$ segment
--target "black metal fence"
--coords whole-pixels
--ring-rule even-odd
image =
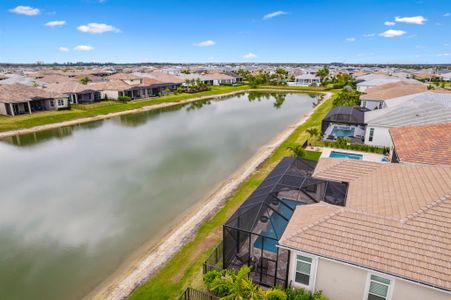
[[[208,293],[194,289],[190,287],[188,287],[179,298],[179,300],[214,300],[221,299],[217,297]]]
[[[210,271],[215,270],[219,270],[219,271],[223,269],[223,241],[221,241],[221,243],[217,246],[204,263],[203,266],[203,274],[205,274]]]

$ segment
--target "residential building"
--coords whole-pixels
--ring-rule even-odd
[[[313,74],[308,73],[304,74],[296,76],[295,77],[293,82],[288,82],[288,85],[293,86],[317,86],[321,84],[321,80],[320,77],[319,77],[314,74]]]
[[[42,89],[20,84],[9,84],[7,85],[0,85],[0,114],[8,116],[15,116],[25,114],[31,114],[36,112],[54,110],[65,109],[69,108],[69,104],[68,97],[65,95],[51,93]]]
[[[51,92],[60,94],[64,94],[68,96],[70,104],[82,104],[91,103],[102,100],[101,92],[96,85],[90,84],[85,85],[73,80],[70,80],[59,83],[47,84],[44,89]]]
[[[445,165],[451,165],[451,123],[444,123],[442,124],[425,125],[397,128],[389,129],[392,142],[390,157],[391,156],[393,162],[399,163],[416,164]]]
[[[370,110],[379,109],[387,107],[385,103],[391,99],[414,94],[422,93],[427,91],[427,86],[420,83],[421,82],[415,83],[400,81],[390,83],[371,87],[370,86],[360,98],[361,102],[361,106],[369,109]]]
[[[442,93],[426,92],[392,99],[386,102],[387,108],[365,112],[365,122],[367,125],[365,136],[365,144],[382,147],[391,147],[391,139],[389,129],[409,126],[444,123],[451,122],[451,93]]]
[[[278,248],[290,251],[289,260],[288,279],[293,287],[305,288],[313,291],[322,290],[330,299],[339,300],[357,299],[410,300],[442,300],[449,299],[451,295],[451,281],[450,272],[451,250],[449,246],[451,242],[451,166],[437,166],[386,164],[340,159],[325,158],[319,160],[312,177],[323,180],[345,181],[349,184],[344,208],[324,202],[308,205],[297,206],[278,244]]]

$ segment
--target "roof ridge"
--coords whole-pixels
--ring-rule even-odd
[[[401,224],[405,224],[406,223],[410,220],[417,218],[419,216],[423,215],[432,209],[438,206],[451,199],[451,192],[448,192],[448,193],[436,200],[427,204],[416,211],[408,215],[400,220]]]

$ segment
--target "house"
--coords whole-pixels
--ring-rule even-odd
[[[427,86],[420,83],[413,83],[402,81],[394,82],[376,86],[370,87],[366,89],[366,93],[360,96],[361,106],[369,109],[370,110],[379,109],[387,107],[385,103],[387,101],[394,98],[425,92],[427,91]]]
[[[393,128],[389,130],[391,136],[392,144],[390,156],[392,157],[392,162],[400,163],[415,164],[446,165],[451,165],[451,123],[444,123],[442,124],[425,125],[397,128]]]
[[[70,105],[71,104],[83,104],[96,102],[102,100],[101,92],[95,85],[89,84],[85,85],[73,80],[68,80],[61,83],[54,83],[46,85],[45,90],[55,93],[68,95]]]
[[[384,74],[370,74],[368,75],[360,76],[356,78],[356,87],[357,91],[362,92],[362,93],[367,91],[366,90],[372,87],[379,86],[391,83],[400,82],[400,81],[412,83],[413,84],[418,83],[418,81],[410,79],[406,79],[393,76],[389,76]]]
[[[340,181],[349,183],[344,207],[323,202],[307,205],[297,205],[278,244],[279,251],[288,251],[288,280],[293,287],[305,288],[314,291],[320,290],[331,299],[338,300],[361,299],[400,300],[443,300],[451,298],[451,280],[450,273],[451,251],[451,167],[396,164],[385,164],[341,159],[325,158],[319,161],[312,175],[314,179]]]
[[[203,80],[206,81],[207,84],[212,85],[218,86],[219,85],[229,85],[234,84],[237,82],[237,78],[225,74],[219,73],[209,73],[211,74],[206,74],[202,76]]]
[[[370,111],[365,113],[365,122],[367,125],[365,136],[365,144],[374,146],[387,147],[391,147],[391,139],[389,129],[417,125],[434,124],[450,122],[451,118],[451,93],[442,93],[427,92],[390,99],[386,104],[388,107],[383,109]]]
[[[305,74],[304,74],[296,76],[295,77],[293,82],[288,82],[288,85],[293,86],[317,86],[321,84],[321,78],[319,77],[314,74],[307,73]]]
[[[68,97],[65,95],[51,93],[42,89],[20,84],[11,84],[7,85],[0,85],[0,114],[8,116],[13,116],[25,114],[31,114],[36,112],[63,109],[69,108],[69,104]]]
[[[364,139],[366,126],[364,120],[364,114],[368,109],[361,107],[353,107],[341,106],[339,107],[334,107],[326,116],[322,121],[321,128],[321,133],[325,140],[335,140],[339,137],[347,137],[356,143],[362,143]]]

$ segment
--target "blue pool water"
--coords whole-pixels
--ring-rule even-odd
[[[348,153],[344,152],[332,151],[329,156],[329,157],[334,158],[343,158],[357,160],[362,160],[363,156],[364,155]]]
[[[262,248],[267,251],[275,253],[277,252],[277,237],[281,237],[287,225],[287,221],[278,214],[274,212],[271,216],[271,221],[268,221],[268,225],[265,231],[261,233],[263,235],[267,237],[274,237],[274,239],[266,238],[262,236],[258,236],[253,246],[257,248]],[[291,217],[293,212],[289,208],[282,204],[279,204],[279,211],[283,216],[289,220]],[[283,200],[286,204],[292,208],[302,203],[292,200]]]
[[[331,134],[332,135],[336,137],[353,137],[355,132],[355,128],[348,128],[350,129],[340,128],[334,127]]]

